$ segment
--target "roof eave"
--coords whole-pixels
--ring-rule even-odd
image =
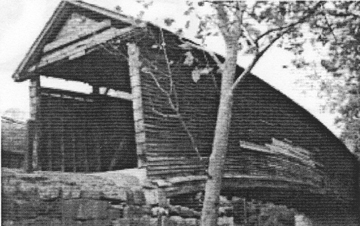
[[[62,1],[56,9],[55,11],[48,21],[38,37],[36,39],[25,56],[24,58],[19,65],[12,76],[12,77],[16,82],[20,82],[26,80],[28,76],[24,75],[26,73],[26,69],[30,66],[29,64],[37,57],[41,50],[41,45],[43,41],[44,43],[44,38],[49,32],[52,27],[52,26],[58,19],[58,18],[62,12],[63,13],[68,1]]]

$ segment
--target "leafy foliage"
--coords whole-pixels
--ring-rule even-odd
[[[323,5],[321,12],[316,15],[310,23],[310,27],[315,36],[312,43],[319,42],[328,47],[329,52],[326,59],[321,60],[322,66],[334,76],[333,80],[327,82],[322,86],[322,90],[326,92],[331,101],[331,107],[335,109],[341,114],[336,122],[344,128],[341,138],[348,143],[352,143],[351,148],[360,151],[360,57],[360,2],[355,1],[347,2],[329,2]]]

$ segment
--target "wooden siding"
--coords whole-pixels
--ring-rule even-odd
[[[207,158],[211,150],[212,141],[216,115],[211,113],[216,110],[218,102],[218,91],[215,87],[211,76],[204,76],[196,83],[192,80],[191,75],[192,67],[183,65],[184,55],[179,59],[174,58],[174,53],[168,57],[172,60],[175,60],[175,64],[171,66],[172,76],[177,97],[173,93],[171,98],[175,105],[178,104],[180,113],[183,119],[176,118],[176,112],[171,107],[169,103],[168,96],[159,88],[154,79],[149,73],[141,72],[142,93],[144,113],[144,120],[146,135],[146,151],[148,167],[148,176],[155,178],[160,178],[191,175],[204,175],[207,167]],[[170,81],[166,74],[169,74],[163,55],[157,50],[147,50],[141,53],[143,67],[151,67],[151,63],[155,63],[158,68],[157,70],[152,70],[161,87],[167,90],[170,90]],[[196,145],[201,155],[205,159],[200,159],[196,152],[189,136],[184,127],[185,124],[196,142]]]
[[[24,165],[24,161],[27,149],[27,129],[26,122],[20,121],[5,117],[1,117],[1,163],[3,167],[16,168],[22,168]]]
[[[40,157],[39,161],[42,170],[64,171],[71,172],[87,172],[112,170],[136,167],[137,161],[135,148],[134,131],[131,102],[123,100],[97,95],[88,95],[50,89],[42,88],[41,91],[42,98],[41,103],[41,123],[42,137],[40,147]]]
[[[252,75],[245,79],[235,91],[234,104],[225,173],[229,175],[243,176],[264,176],[278,180],[292,181],[296,184],[300,182],[327,192],[342,200],[354,200],[356,189],[355,169],[356,163],[352,155],[336,140],[332,137],[329,131],[320,125],[318,121],[290,100],[256,77]],[[216,68],[210,56],[200,50],[191,50],[197,61],[192,66],[184,65],[185,54],[188,50],[177,49],[168,54],[171,64],[172,77],[175,85],[181,113],[197,145],[204,160],[200,160],[196,154],[188,136],[179,119],[170,116],[175,113],[169,105],[167,97],[159,88],[152,76],[145,72],[141,73],[142,90],[146,136],[146,144],[148,167],[148,176],[155,179],[177,177],[193,175],[204,175],[206,167],[203,165],[211,151],[213,135],[216,120],[219,92],[216,88],[219,84],[219,75],[215,73],[201,76],[197,83],[193,80],[191,74],[194,68],[203,68],[207,66]],[[292,155],[260,153],[253,150],[240,147],[240,140],[250,142],[271,150],[274,138],[278,141],[285,141],[297,148],[298,156],[305,149],[315,167],[310,167]],[[152,64],[157,66],[154,74],[162,88],[169,89],[168,71],[163,51],[144,45],[142,47],[143,67],[155,68]],[[170,40],[171,45],[177,45],[174,40]]]

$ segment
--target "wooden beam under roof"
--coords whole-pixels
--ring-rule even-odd
[[[43,56],[38,63],[29,68],[28,72],[33,72],[44,67],[56,62],[63,60],[72,60],[87,54],[91,52],[96,49],[99,45],[115,38],[129,38],[127,37],[132,36],[143,33],[143,28],[133,27],[135,26],[130,26],[122,29],[112,28],[108,29],[98,34],[91,36],[84,40],[76,42],[64,48],[58,50],[50,54]]]
[[[82,30],[75,34],[67,36],[49,43],[43,48],[43,52],[45,53],[67,45],[87,36],[89,36],[98,32],[111,26],[111,21],[109,20],[105,20],[85,30]]]

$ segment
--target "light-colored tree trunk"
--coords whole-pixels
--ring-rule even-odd
[[[227,40],[226,45],[227,50],[226,55],[227,57],[225,62],[222,76],[221,93],[214,139],[213,144],[212,153],[209,160],[209,169],[208,167],[209,178],[206,183],[205,192],[205,197],[202,211],[201,226],[216,226],[217,224],[219,200],[220,191],[221,191],[222,178],[226,154],[228,147],[228,135],[229,135],[233,101],[233,95],[232,86],[234,82],[236,69],[237,55],[238,50],[237,47],[237,39]]]

